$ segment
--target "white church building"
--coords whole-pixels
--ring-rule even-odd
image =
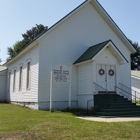
[[[94,95],[102,91],[101,88],[111,92],[116,92],[114,87],[119,85],[121,83],[131,88],[131,66],[130,54],[135,52],[135,50],[123,33],[103,8],[97,0],[87,0],[51,27],[43,34],[35,39],[19,53],[9,61],[4,64],[0,69],[0,100],[23,105],[35,109],[42,110],[46,110],[50,109],[50,105],[52,105],[52,109],[64,109],[68,107],[75,108],[87,108],[87,101],[93,99],[94,101]],[[58,65],[66,65],[70,69],[71,69],[69,78],[71,82],[52,82],[52,96],[51,93],[51,69]],[[60,70],[64,68],[61,66]]]

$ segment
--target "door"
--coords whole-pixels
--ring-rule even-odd
[[[109,91],[114,91],[114,87],[116,84],[116,69],[115,65],[97,65],[97,81],[98,85],[99,85],[104,88],[105,89],[107,89]],[[101,88],[100,87],[99,91],[103,91],[103,89]]]

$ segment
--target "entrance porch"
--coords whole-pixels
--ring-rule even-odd
[[[121,81],[120,80],[120,65],[124,65],[124,64],[128,63],[128,61],[114,44],[111,40],[109,40],[96,45],[95,45],[91,47],[87,50],[78,58],[74,64],[75,65],[77,66],[78,70],[78,95],[77,93],[78,99],[78,108],[87,108],[87,101],[89,100],[93,100],[93,101],[90,105],[90,107],[93,107],[94,105],[94,95],[98,94],[102,92],[107,91],[111,93],[115,93],[115,86],[118,86]],[[100,86],[95,86],[98,85]]]

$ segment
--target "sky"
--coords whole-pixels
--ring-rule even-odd
[[[85,1],[86,0],[0,0],[0,57],[4,63],[7,57],[8,57],[7,52],[7,47],[12,47],[15,42],[23,39],[22,34],[33,27],[37,24],[42,24],[46,26],[50,27],[63,17],[70,12],[75,8]],[[98,0],[98,1],[103,7],[119,27],[128,38],[139,43],[140,45],[140,10],[139,6],[140,4],[140,0]]]

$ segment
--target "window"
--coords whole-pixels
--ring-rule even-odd
[[[10,91],[10,86],[11,76],[11,72],[9,72],[9,76],[8,83],[8,91]]]
[[[20,66],[19,77],[19,90],[22,90],[22,66]]]
[[[30,68],[30,62],[28,62],[27,65],[27,89],[30,89],[30,75],[31,77],[30,73],[31,75]]]
[[[13,81],[13,91],[15,91],[15,87],[16,79],[16,70],[14,70],[14,74]]]

